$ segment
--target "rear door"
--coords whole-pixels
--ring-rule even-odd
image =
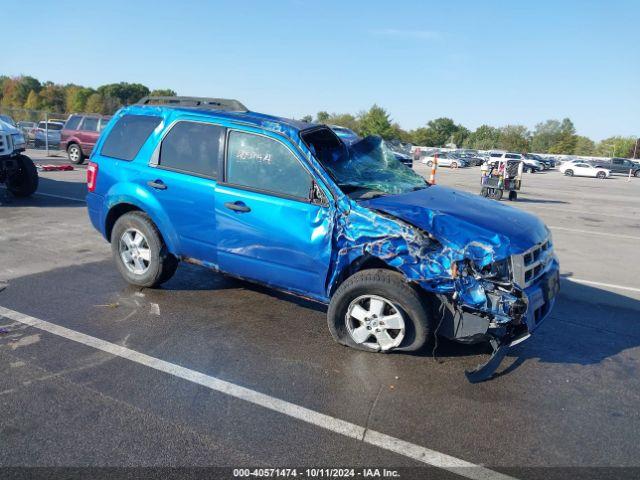
[[[224,148],[225,128],[215,124],[201,121],[182,119],[173,124],[154,153],[151,162],[152,167],[146,170],[141,186],[156,198],[173,226],[178,238],[177,254],[203,262],[211,266],[217,265],[216,244],[217,235],[215,221],[215,194],[219,160],[223,154]]]
[[[85,155],[90,155],[91,152],[99,136],[98,130],[99,122],[99,118],[87,116],[81,122],[77,136],[80,142],[82,150]]]
[[[218,240],[218,260],[221,268],[228,273],[311,296],[323,297],[326,278],[331,256],[331,206],[314,203],[309,197],[315,182],[293,145],[277,137],[232,129],[228,134],[223,184],[218,184],[216,191],[216,220]]]

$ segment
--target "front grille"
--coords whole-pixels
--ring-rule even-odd
[[[553,246],[549,237],[546,240],[536,245],[522,254],[512,256],[512,268],[514,281],[520,288],[526,288],[533,284],[544,272],[546,267],[553,257]]]

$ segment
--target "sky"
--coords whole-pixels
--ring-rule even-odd
[[[29,75],[58,83],[74,83],[93,87],[119,81],[142,83],[152,88],[171,88],[183,95],[237,98],[251,110],[295,118],[320,111],[357,113],[379,103],[405,130],[423,126],[430,120],[445,115],[473,130],[483,123],[492,125],[523,124],[530,128],[549,118],[572,118],[578,133],[599,140],[613,135],[640,136],[640,0],[574,1],[448,1],[406,0],[384,1],[285,0],[183,1],[111,0],[107,2],[78,1],[0,0],[3,17],[17,20],[3,23],[4,44],[13,47],[0,57],[0,75]]]

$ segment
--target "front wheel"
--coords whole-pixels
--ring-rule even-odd
[[[433,165],[433,161],[431,160],[430,160],[426,162],[427,166],[431,167]]]
[[[126,281],[131,284],[142,287],[156,287],[169,280],[177,270],[178,260],[168,252],[160,233],[152,221],[144,212],[134,211],[121,216],[115,223],[111,236],[112,253],[118,269]]]
[[[596,177],[600,179],[605,179],[606,177],[606,173],[604,172],[597,172]]]
[[[17,156],[18,168],[17,172],[9,177],[7,183],[7,188],[15,197],[29,197],[37,190],[39,183],[39,179],[37,170],[32,160],[28,157],[24,155]]]
[[[72,163],[80,165],[80,164],[84,163],[85,157],[79,145],[75,144],[70,144],[67,149],[68,160]]]
[[[450,166],[450,167],[454,169],[458,168],[458,166],[457,162],[452,162]]]
[[[638,178],[640,178],[640,170],[636,170],[634,173],[634,176]]]
[[[424,300],[416,289],[408,284],[400,273],[383,269],[371,269],[358,272],[347,279],[337,290],[331,299],[327,315],[329,329],[334,339],[341,344],[369,352],[412,351],[420,349],[425,343],[431,331],[431,322]]]

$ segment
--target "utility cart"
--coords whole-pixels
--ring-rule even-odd
[[[505,159],[498,159],[490,163],[487,163],[482,166],[481,191],[481,196],[498,200],[502,199],[505,191],[508,192],[508,199],[512,201],[517,200],[517,192],[521,189],[522,176],[524,164],[521,160]]]

